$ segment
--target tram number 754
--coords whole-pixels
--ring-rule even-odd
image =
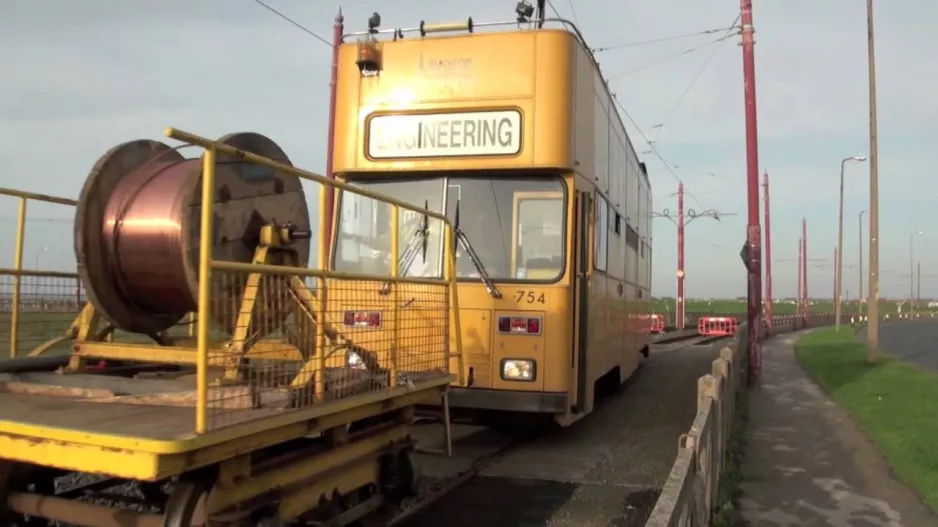
[[[535,303],[542,304],[546,304],[546,298],[544,292],[539,293],[532,291],[521,290],[516,292],[516,303],[535,304]]]

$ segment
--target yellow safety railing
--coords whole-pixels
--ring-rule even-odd
[[[76,273],[45,271],[37,269],[23,269],[28,200],[73,207],[77,205],[76,200],[0,187],[0,196],[15,198],[18,202],[13,268],[0,268],[0,335],[7,337],[10,358],[15,358],[24,344],[31,350],[36,349],[45,351],[47,342],[50,346],[66,339],[65,335],[73,320],[81,308],[82,296],[80,281]],[[24,281],[28,277],[35,280],[25,293],[32,298],[28,309],[24,310]]]
[[[420,384],[423,373],[440,368],[449,379],[451,358],[457,358],[460,383],[463,373],[462,348],[452,224],[444,215],[189,133],[168,127],[164,135],[178,141],[203,148],[202,189],[198,278],[196,432],[203,433],[209,429],[209,408],[258,408],[257,400],[277,396],[274,389],[259,394],[256,389],[243,395],[253,402],[243,407],[233,402],[218,402],[215,395],[225,389],[209,376],[209,369],[231,361],[232,352],[250,341],[254,348],[261,348],[258,335],[282,334],[292,345],[286,353],[294,358],[284,361],[282,353],[255,357],[256,368],[246,374],[272,386],[283,386],[283,378],[293,379],[287,383],[292,389],[308,381],[313,400],[355,393],[355,385],[370,385],[372,391],[396,388],[400,382]],[[326,192],[345,191],[391,206],[390,270],[388,274],[345,273],[330,270],[327,246],[332,233],[319,232],[316,269],[267,263],[257,255],[253,263],[214,260],[212,250],[216,158],[219,154],[320,184],[318,222],[321,231],[326,223]],[[443,278],[401,277],[397,255],[400,244],[399,214],[403,209],[441,222],[445,252]],[[336,359],[327,350],[331,347],[366,355],[369,342],[385,358],[387,385],[378,385],[373,377],[330,379],[327,371]],[[383,329],[381,318],[376,318],[380,331],[342,332],[335,328],[354,325],[342,320],[354,306],[375,311],[375,317],[390,316],[390,330]],[[235,335],[230,346],[220,352],[210,338],[213,321],[237,319],[232,330]],[[381,331],[390,331],[389,343],[376,341]],[[292,301],[291,315],[276,307]],[[431,332],[438,329],[443,336],[435,339],[419,331]],[[293,400],[277,408],[302,406],[302,402]],[[430,356],[442,358],[441,363],[430,365]],[[307,279],[314,279],[315,290],[306,287]],[[220,279],[227,274],[236,276],[232,282]],[[389,282],[393,286],[387,295],[382,291]],[[297,397],[294,389],[284,396]],[[405,347],[411,355],[402,356]],[[292,363],[292,371],[283,365]],[[406,308],[408,316],[399,313]]]

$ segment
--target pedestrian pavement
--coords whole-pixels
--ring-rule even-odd
[[[749,394],[747,450],[742,468],[741,496],[738,501],[741,521],[754,527],[866,526],[911,527],[938,526],[938,519],[913,491],[893,479],[889,466],[874,446],[845,412],[828,398],[796,361],[794,354],[794,342],[804,331],[770,339],[763,344],[763,368],[761,385]]]

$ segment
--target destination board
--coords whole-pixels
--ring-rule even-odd
[[[397,115],[380,115],[372,117],[369,121],[367,155],[374,159],[426,158],[433,157],[461,157],[507,155],[517,154],[521,151],[522,121],[520,112],[516,110],[499,111]]]

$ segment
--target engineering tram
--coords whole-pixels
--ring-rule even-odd
[[[450,387],[450,405],[455,413],[549,416],[563,427],[592,412],[598,381],[625,382],[648,353],[652,263],[652,197],[646,166],[640,162],[595,60],[575,26],[563,20],[529,19],[534,9],[522,1],[515,21],[483,24],[471,21],[433,25],[421,22],[419,28],[382,30],[373,19],[368,31],[350,35],[339,49],[335,123],[334,174],[345,182],[444,214],[452,221],[461,326],[463,382]],[[387,273],[391,253],[388,216],[391,208],[357,195],[338,192],[333,224],[332,267],[338,272]],[[412,212],[400,212],[399,275],[437,278],[445,274],[443,223]],[[388,291],[376,286],[375,291],[330,299],[341,304],[346,331],[382,332],[381,309]],[[413,311],[398,353],[407,356],[407,339],[420,340],[421,293],[397,291],[400,311]],[[346,354],[348,366],[367,362],[357,351]]]

